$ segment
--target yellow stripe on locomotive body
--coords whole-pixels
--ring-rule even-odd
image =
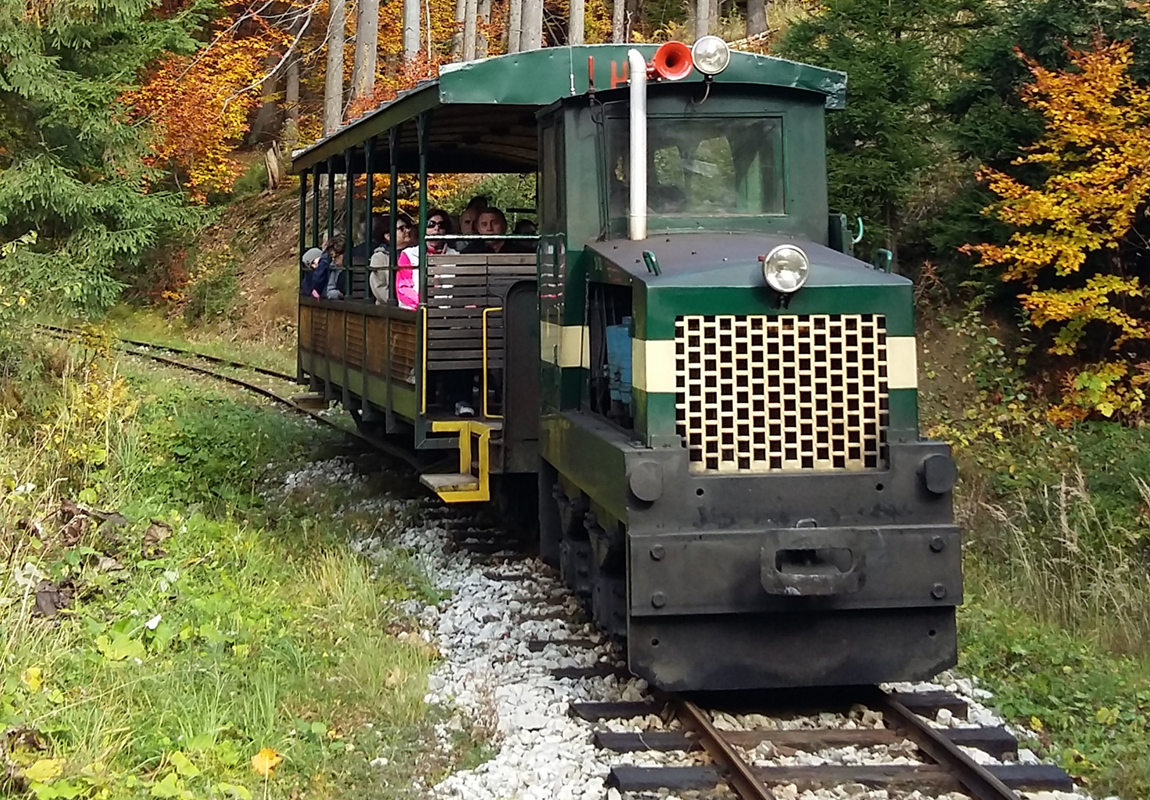
[[[423,474],[423,483],[447,503],[496,501],[514,512],[537,507],[538,552],[588,604],[599,628],[625,640],[630,671],[667,690],[768,688],[925,679],[956,662],[955,608],[962,600],[961,537],[953,518],[954,463],[947,445],[919,437],[913,288],[907,279],[854,257],[846,218],[831,211],[826,182],[825,114],[845,105],[845,74],[729,48],[712,37],[656,56],[654,45],[553,48],[454,65],[292,157],[301,179],[300,252],[332,235],[342,205],[349,277],[341,299],[300,297],[300,379],[345,405],[359,424],[390,443],[402,440],[421,463],[449,463],[459,471]],[[440,172],[536,174],[536,236],[504,236],[501,247],[468,238],[464,254],[435,255],[461,235],[429,228],[428,176]],[[419,175],[418,308],[399,307],[391,273],[369,275],[366,243],[355,241],[356,230],[373,231],[371,209],[354,195],[361,179],[370,198],[376,173],[390,175],[389,207],[397,208],[399,173]]]

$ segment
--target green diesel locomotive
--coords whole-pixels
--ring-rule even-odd
[[[553,48],[454,65],[292,158],[301,179],[300,252],[339,229],[369,236],[375,176],[389,173],[389,208],[396,209],[401,174],[419,178],[418,306],[408,308],[369,290],[367,248],[348,247],[351,282],[342,300],[300,297],[300,379],[336,398],[382,441],[453,466],[421,477],[446,502],[499,501],[512,511],[538,513],[538,552],[585,598],[599,627],[625,640],[630,671],[665,689],[736,689],[868,683],[927,678],[956,662],[955,608],[962,596],[960,534],[951,513],[955,468],[946,444],[919,439],[911,281],[853,258],[845,219],[828,208],[823,114],[845,105],[845,74],[728,48],[714,36],[694,45]],[[459,173],[536,173],[538,234],[532,252],[431,253],[464,236],[428,231],[428,175]],[[474,414],[461,415],[460,397],[475,397]]]

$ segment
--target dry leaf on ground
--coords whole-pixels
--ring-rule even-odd
[[[269,777],[276,766],[283,761],[283,757],[272,748],[264,747],[258,753],[251,758],[251,764],[254,772],[262,777]]]

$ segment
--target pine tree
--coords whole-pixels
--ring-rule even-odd
[[[146,254],[175,232],[198,224],[203,213],[186,205],[181,194],[153,189],[159,175],[143,166],[146,129],[130,124],[120,98],[146,66],[165,53],[192,53],[199,45],[187,31],[202,20],[188,13],[167,18],[150,0],[110,0],[97,4],[40,3],[35,15],[19,0],[0,0],[0,115],[0,239],[11,240],[35,231],[39,241],[6,257],[5,268],[21,271],[25,285],[34,287],[40,300],[87,314],[97,314],[118,300],[124,281],[137,273]]]
[[[969,5],[961,0],[827,0],[821,14],[796,23],[786,31],[780,55],[847,72],[847,109],[828,114],[828,176],[832,209],[866,220],[867,236],[863,250],[885,247],[896,254],[905,208],[921,171],[932,163],[932,131],[939,92],[946,90],[947,77],[940,72],[941,53]]]

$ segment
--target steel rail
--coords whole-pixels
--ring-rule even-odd
[[[979,800],[1020,800],[1019,795],[987,769],[980,765],[957,745],[917,714],[909,709],[892,694],[875,687],[872,696],[867,702],[883,712],[885,722],[896,729],[916,745],[923,753],[953,774],[966,793]]]
[[[700,744],[711,757],[727,781],[742,800],[776,800],[775,796],[756,776],[752,768],[714,726],[704,711],[690,701],[680,698],[675,701],[679,717],[687,727],[698,735]]]
[[[245,380],[180,360],[128,346],[129,344],[183,354],[242,369],[247,369],[282,380],[294,382],[295,377],[245,364],[156,344],[135,342],[116,338],[113,347],[127,354],[150,359],[174,367],[217,379],[252,392],[289,408],[337,431],[349,435],[382,452],[405,462],[418,471],[423,470],[426,465],[419,462],[415,454],[393,444],[375,438],[357,429],[348,428],[311,409],[305,408],[289,398],[282,396],[271,390]],[[57,336],[76,335],[78,331],[54,326],[40,325]]]

